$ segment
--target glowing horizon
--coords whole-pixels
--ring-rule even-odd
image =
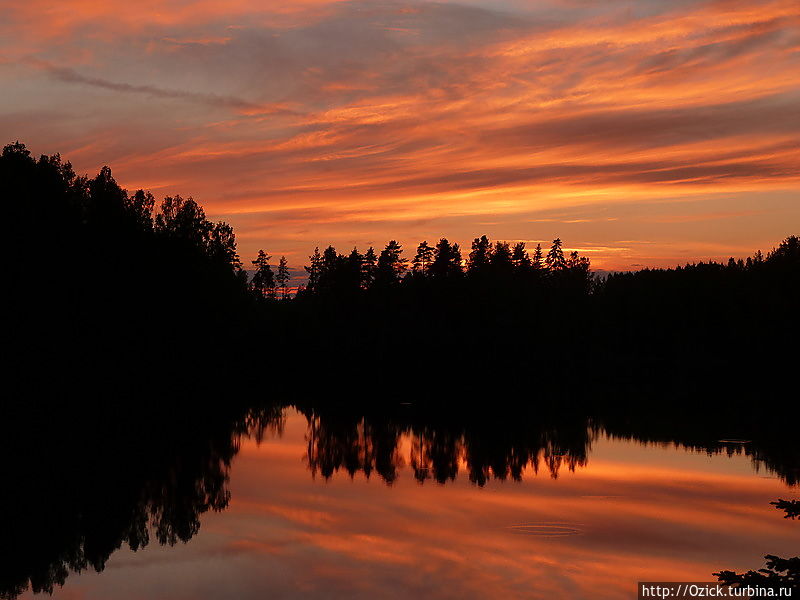
[[[548,244],[555,236],[592,259],[594,269],[627,269],[747,255],[768,250],[796,230],[800,217],[800,6],[793,1],[767,0],[757,6],[742,1],[617,1],[600,5],[567,1],[471,0],[459,3],[304,0],[287,8],[268,1],[150,0],[140,3],[78,1],[55,6],[43,0],[0,1],[4,21],[0,25],[0,136],[5,144],[20,139],[36,154],[60,152],[80,172],[94,173],[107,163],[123,187],[194,197],[211,217],[234,225],[242,259],[248,265],[260,247],[300,268],[315,246],[333,245],[343,252],[398,239],[410,255],[418,242],[444,236],[468,249],[471,238],[485,233],[493,239]]]

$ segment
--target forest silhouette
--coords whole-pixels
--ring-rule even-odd
[[[420,243],[409,261],[395,240],[381,250],[339,252],[331,247],[311,253],[302,283],[292,276],[299,269],[281,257],[274,269],[266,249],[243,264],[231,225],[210,221],[195,200],[171,195],[158,204],[150,192],[122,190],[106,166],[94,177],[78,176],[59,155],[32,157],[23,144],[13,143],[0,154],[0,185],[11,224],[4,234],[3,269],[8,281],[6,352],[10,376],[0,422],[0,450],[7,456],[0,473],[9,490],[0,498],[1,531],[14,553],[0,563],[0,598],[13,598],[27,588],[46,592],[63,583],[70,571],[102,570],[108,557],[123,544],[139,549],[154,535],[160,544],[187,540],[197,532],[203,512],[227,507],[227,472],[242,434],[280,426],[283,407],[292,403],[309,419],[307,464],[312,475],[374,473],[390,484],[398,474],[397,448],[401,435],[413,436],[413,473],[418,482],[451,482],[462,468],[473,483],[520,477],[527,468],[551,474],[585,465],[597,432],[645,443],[670,443],[711,453],[743,453],[790,485],[798,484],[796,368],[800,290],[800,243],[791,235],[765,255],[595,277],[585,256],[564,252],[560,239],[541,249],[476,237],[468,252],[445,239]]]
[[[800,249],[798,237],[788,236],[772,251],[725,263],[702,262],[669,269],[650,269],[595,277],[587,258],[564,251],[560,239],[528,251],[523,242],[513,244],[476,237],[468,253],[443,238],[434,244],[420,243],[410,262],[394,239],[382,250],[339,252],[332,247],[311,253],[305,281],[296,286],[284,256],[274,272],[266,250],[254,257],[251,277],[238,256],[234,231],[228,223],[210,221],[194,199],[168,196],[158,205],[150,192],[121,190],[107,166],[94,178],[80,176],[58,155],[33,158],[22,143],[6,145],[0,157],[0,179],[13,226],[6,231],[5,269],[9,282],[12,365],[26,394],[43,397],[63,385],[79,386],[88,397],[118,383],[147,390],[181,389],[199,378],[239,376],[257,383],[259,364],[282,370],[285,382],[301,381],[306,389],[340,383],[352,394],[395,396],[409,392],[437,397],[461,389],[487,392],[505,384],[538,389],[586,388],[608,380],[627,386],[670,385],[678,395],[707,381],[717,396],[780,391],[797,351]]]

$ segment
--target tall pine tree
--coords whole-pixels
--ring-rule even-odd
[[[434,248],[428,245],[427,241],[423,241],[418,246],[416,255],[412,261],[412,272],[417,275],[427,276],[430,267],[434,259]]]
[[[308,274],[308,279],[306,287],[306,291],[312,294],[318,293],[319,282],[322,266],[322,257],[319,250],[319,247],[315,247],[314,253],[309,257],[311,265],[303,267]]]
[[[546,257],[545,262],[549,270],[553,272],[560,271],[566,268],[566,262],[562,247],[562,241],[557,237],[553,242],[551,248]]]
[[[391,240],[381,253],[378,259],[376,271],[376,283],[383,285],[391,285],[399,282],[406,269],[407,259],[401,257],[402,251],[401,245],[396,240]]]
[[[288,285],[291,279],[291,276],[288,267],[286,256],[281,256],[277,271],[276,280],[278,285],[281,290],[282,299],[287,299],[288,295]]]
[[[252,288],[259,298],[275,299],[275,281],[274,274],[269,263],[271,257],[264,252],[264,250],[259,250],[257,258],[251,262],[257,268],[251,283]]]

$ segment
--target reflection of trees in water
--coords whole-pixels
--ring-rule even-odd
[[[463,455],[463,439],[457,432],[443,430],[438,430],[434,427],[420,427],[411,433],[411,442],[410,463],[414,472],[415,479],[421,483],[429,479],[442,483],[456,479],[459,467],[459,461]]]
[[[613,439],[637,442],[644,445],[651,445],[665,447],[673,447],[689,451],[705,453],[710,456],[719,455],[724,455],[730,458],[737,456],[744,456],[750,458],[755,473],[765,472],[776,475],[789,486],[796,486],[800,481],[800,454],[795,450],[791,449],[791,444],[787,444],[787,440],[768,440],[761,442],[756,442],[749,440],[744,443],[737,441],[719,441],[715,440],[695,441],[689,439],[683,440],[675,435],[667,438],[653,438],[630,433],[621,434],[617,431],[611,433],[600,428],[600,432],[605,432]]]
[[[220,511],[227,507],[231,495],[227,488],[229,467],[239,447],[239,440],[249,428],[261,435],[266,431],[280,431],[284,412],[275,406],[250,412],[243,418],[215,414],[213,419],[190,411],[149,410],[160,418],[133,417],[115,418],[106,410],[69,421],[53,416],[41,419],[36,445],[24,444],[29,434],[16,432],[4,422],[1,447],[6,459],[0,468],[5,489],[0,499],[0,528],[5,548],[11,550],[0,563],[0,598],[14,598],[29,587],[35,592],[53,592],[54,586],[63,585],[69,573],[91,569],[102,571],[111,554],[125,544],[135,551],[147,545],[153,537],[158,543],[172,545],[190,540],[200,529],[200,516],[210,510]],[[60,427],[63,422],[71,422],[69,427]]]
[[[756,472],[763,470],[776,475],[790,487],[800,484],[800,448],[795,431],[798,417],[797,408],[791,405],[776,406],[776,410],[754,410],[753,404],[739,404],[731,402],[717,410],[703,410],[697,406],[679,406],[669,409],[657,406],[631,407],[626,411],[607,412],[594,421],[594,431],[605,433],[612,438],[647,444],[670,446],[711,455],[748,456]]]
[[[62,585],[70,571],[78,572],[90,567],[99,572],[103,570],[110,555],[126,543],[133,551],[148,545],[152,531],[159,543],[174,545],[179,541],[186,542],[199,531],[200,515],[211,509],[221,510],[228,506],[227,473],[234,450],[230,445],[209,444],[197,454],[183,453],[174,456],[158,472],[140,478],[137,467],[124,458],[116,464],[105,464],[103,469],[120,470],[120,474],[106,477],[92,469],[92,477],[99,477],[93,482],[80,475],[59,481],[51,479],[32,496],[30,487],[24,497],[3,503],[3,526],[4,542],[15,549],[0,568],[0,597],[13,597],[30,586],[34,592],[52,592],[55,584]]]
[[[279,405],[267,405],[250,408],[244,418],[239,422],[238,426],[235,430],[235,434],[250,436],[259,444],[263,441],[265,437],[281,437],[284,431],[286,420],[286,416],[284,407]]]
[[[68,405],[46,413],[22,412],[14,422],[0,422],[0,453],[13,459],[0,463],[0,476],[6,487],[0,498],[0,527],[6,547],[13,549],[0,564],[0,598],[13,598],[30,586],[35,591],[49,591],[64,582],[70,571],[102,570],[110,555],[124,544],[136,551],[154,539],[163,545],[187,541],[199,531],[201,515],[210,510],[223,510],[229,502],[228,470],[244,435],[259,441],[282,432],[286,418],[283,406],[267,405],[249,411],[188,405],[165,407],[155,402],[145,405],[121,404],[75,414]],[[338,471],[378,476],[391,485],[407,465],[418,482],[448,483],[462,473],[480,487],[490,479],[520,480],[525,472],[544,472],[555,478],[564,470],[586,466],[593,441],[602,434],[643,443],[671,444],[689,449],[747,455],[791,484],[797,483],[797,444],[788,432],[794,422],[782,413],[772,425],[754,418],[737,427],[716,415],[689,419],[635,416],[634,410],[622,417],[606,414],[601,418],[575,408],[567,414],[558,406],[487,408],[400,407],[385,411],[341,406],[299,408],[308,421],[306,462],[313,476],[331,477]],[[798,516],[797,502],[783,501],[775,504],[789,516]],[[717,442],[726,436],[752,440],[749,444]],[[30,421],[39,427],[36,444],[29,442]],[[761,431],[772,433],[767,440],[754,435]]]
[[[786,514],[784,518],[793,519],[800,517],[800,500],[779,500],[771,503],[779,509],[785,512]]]
[[[474,483],[482,487],[490,478],[520,480],[525,470],[530,469],[537,475],[542,467],[555,479],[564,467],[571,471],[587,465],[592,441],[602,435],[642,444],[669,445],[687,450],[732,456],[741,455],[750,457],[756,470],[764,469],[777,475],[789,485],[797,485],[800,472],[800,450],[788,428],[792,428],[792,420],[778,414],[770,424],[758,419],[722,418],[716,414],[684,416],[685,412],[673,411],[671,416],[660,415],[653,409],[643,416],[631,411],[622,416],[611,413],[599,417],[577,412],[562,414],[552,409],[538,411],[517,407],[507,407],[513,414],[504,413],[502,417],[485,414],[474,408],[447,411],[438,406],[420,414],[410,409],[391,412],[348,410],[340,406],[333,410],[322,407],[305,407],[300,409],[308,420],[306,461],[313,476],[328,478],[341,469],[352,477],[360,471],[369,477],[374,471],[389,484],[396,480],[399,469],[408,464],[419,483],[431,480],[441,483],[454,480],[461,470]],[[737,434],[737,439],[723,437],[730,432]]]
[[[400,433],[393,424],[386,422],[374,424],[365,418],[326,419],[309,414],[307,436],[308,448],[307,457],[308,465],[313,477],[318,473],[325,478],[330,478],[336,471],[343,469],[352,476],[361,470],[368,478],[374,470],[388,483],[392,483],[397,477],[398,468],[404,465],[399,450]]]
[[[573,469],[586,464],[591,441],[585,418],[563,419],[559,422],[545,419],[530,419],[515,424],[502,419],[494,422],[463,420],[449,418],[430,423],[377,414],[369,416],[307,410],[307,463],[313,476],[319,474],[327,479],[341,469],[353,477],[358,471],[369,477],[374,471],[389,484],[395,481],[399,470],[408,463],[419,483],[430,479],[441,484],[454,479],[463,467],[473,483],[482,486],[491,478],[520,480],[525,469],[530,468],[538,472],[542,463],[553,478],[564,468]],[[409,447],[407,452],[400,450],[404,445]]]
[[[752,570],[742,573],[726,570],[714,573],[720,582],[737,587],[745,587],[750,586],[763,588],[800,590],[800,556],[786,559],[773,555],[765,555],[766,567],[756,571]],[[800,515],[800,501],[779,500],[771,503],[777,508],[786,512],[785,518],[794,519]]]

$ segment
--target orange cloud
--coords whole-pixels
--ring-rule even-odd
[[[0,131],[43,152],[60,151],[85,170],[109,163],[122,183],[133,188],[157,182],[157,192],[191,194],[204,204],[209,214],[230,220],[238,230],[242,254],[247,257],[262,246],[301,262],[315,245],[363,246],[397,238],[409,246],[443,234],[464,244],[481,232],[500,239],[551,239],[559,235],[577,247],[596,248],[592,258],[605,269],[691,258],[726,258],[702,254],[713,247],[740,254],[775,243],[800,213],[796,197],[800,186],[800,35],[800,12],[795,1],[771,0],[754,5],[738,1],[624,3],[599,9],[569,2],[501,2],[384,4],[311,0],[280,7],[276,3],[149,0],[143,4],[80,2],[60,6],[34,1],[6,4],[0,82],[10,92],[1,102]],[[613,243],[615,239],[640,239],[643,222],[662,226],[646,228],[653,254]],[[558,209],[572,213],[566,223],[547,221],[541,214]],[[707,215],[706,231],[674,227],[696,220],[699,213]],[[686,258],[671,251],[679,244],[687,248]],[[729,219],[752,211],[757,219]],[[616,214],[591,218],[599,210]]]

